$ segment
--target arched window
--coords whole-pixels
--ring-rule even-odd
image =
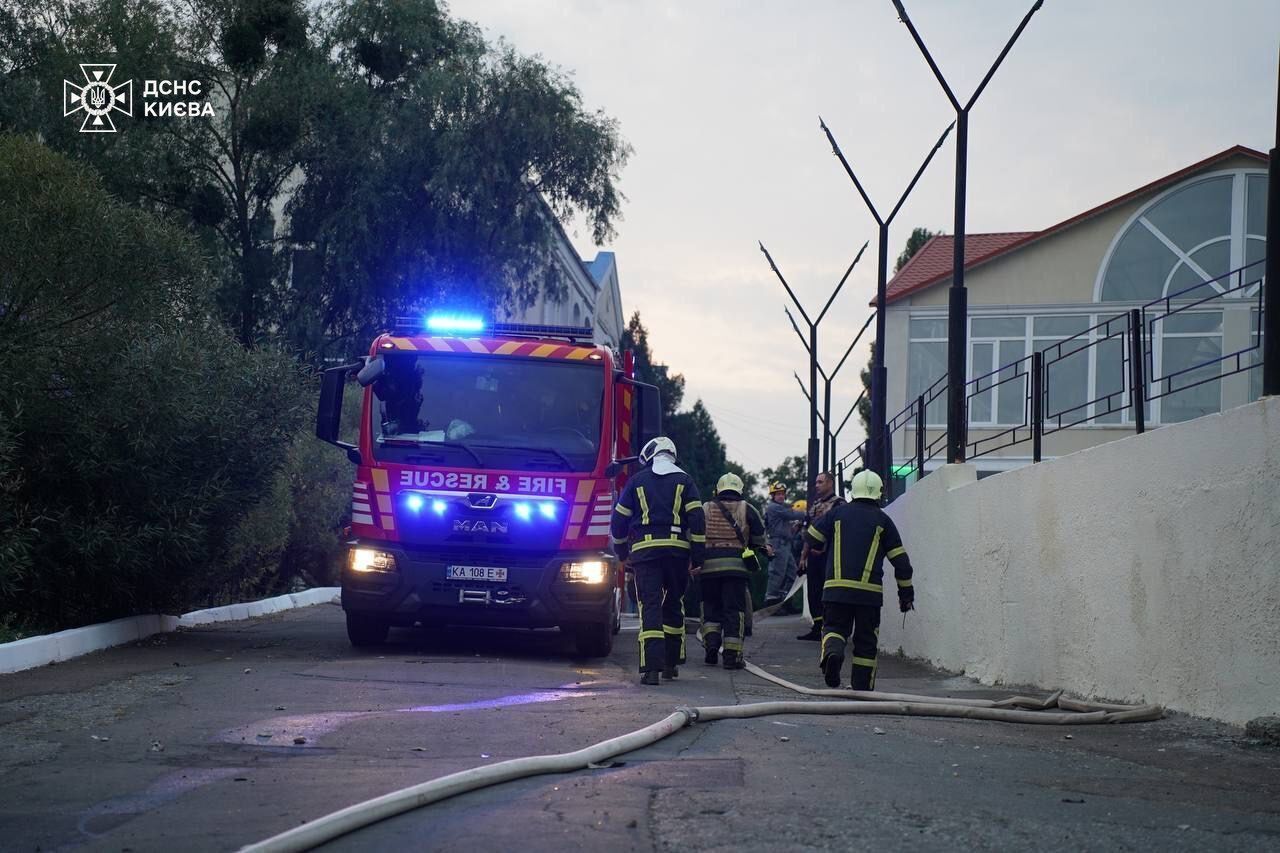
[[[1103,263],[1098,292],[1099,301],[1151,301],[1212,280],[1265,258],[1265,200],[1268,181],[1264,172],[1234,171],[1216,173],[1194,179],[1160,196],[1137,213],[1113,244]]]

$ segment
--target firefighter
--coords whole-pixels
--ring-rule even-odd
[[[793,556],[796,564],[798,567],[804,542],[804,525],[803,520],[794,523],[793,527],[795,533],[792,545]],[[799,511],[807,516],[807,500],[803,499],[798,499],[792,503],[792,508]]]
[[[806,540],[801,556],[798,572],[806,577],[806,593],[813,624],[807,633],[796,636],[799,641],[819,641],[822,635],[823,619],[823,587],[826,571],[826,552],[814,551]],[[835,494],[835,478],[831,472],[822,472],[816,477],[815,498],[806,518],[810,527],[837,507],[845,504],[845,500]]]
[[[765,520],[769,544],[773,554],[770,565],[768,583],[764,606],[770,606],[781,602],[789,589],[797,573],[797,566],[792,544],[798,537],[796,523],[804,520],[806,513],[788,507],[786,500],[786,488],[781,482],[774,482],[769,487],[770,499],[765,508]]]
[[[616,556],[629,562],[635,578],[641,620],[639,665],[642,685],[659,685],[659,674],[670,679],[678,677],[678,665],[685,662],[685,634],[683,596],[688,584],[691,570],[702,566],[705,546],[704,514],[694,480],[676,464],[676,447],[670,439],[662,435],[647,442],[638,458],[645,467],[628,478],[611,516],[611,534]]]
[[[823,591],[825,618],[820,653],[820,663],[826,684],[831,687],[839,687],[846,646],[852,645],[852,687],[856,690],[873,690],[876,678],[878,639],[882,602],[883,561],[887,558],[893,566],[900,611],[905,613],[914,608],[913,570],[894,522],[878,505],[883,486],[881,478],[873,471],[863,470],[854,476],[851,485],[851,502],[833,509],[809,527],[806,535],[812,548],[830,552]]]
[[[706,537],[705,559],[699,573],[702,595],[702,619],[701,634],[705,649],[705,663],[715,665],[722,647],[724,669],[739,669],[745,666],[743,650],[750,605],[748,587],[748,573],[756,568],[755,552],[767,554],[768,548],[763,517],[751,503],[742,499],[744,484],[738,474],[726,473],[717,481],[715,498],[704,506]]]

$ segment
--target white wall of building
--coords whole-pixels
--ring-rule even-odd
[[[1264,400],[978,481],[972,465],[949,465],[925,478],[887,508],[902,533],[916,572],[917,607],[904,630],[890,591],[880,634],[882,651],[900,651],[991,684],[1029,684],[1091,697],[1159,703],[1170,709],[1238,724],[1280,709],[1280,397]]]

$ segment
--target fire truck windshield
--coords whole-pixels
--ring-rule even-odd
[[[375,401],[373,417],[375,456],[385,461],[415,463],[428,454],[436,461],[467,467],[583,471],[592,469],[600,446],[604,385],[603,371],[598,362],[585,364],[545,359],[528,359],[476,354],[460,355],[392,353],[384,355],[386,370],[373,386]]]

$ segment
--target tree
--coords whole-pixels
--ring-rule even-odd
[[[923,227],[914,227],[896,261],[894,269],[895,274],[900,271],[921,248],[932,238],[941,234]],[[874,341],[871,346],[871,353],[866,367],[859,373],[865,393],[858,407],[858,413],[866,435],[871,436],[871,371],[874,364]]]
[[[732,472],[743,478],[745,490],[749,495],[756,487],[758,479],[739,464],[727,458],[727,451],[710,414],[699,398],[689,411],[677,411],[684,397],[685,378],[680,374],[673,374],[668,366],[657,361],[648,342],[648,332],[638,311],[632,315],[622,336],[621,349],[634,353],[636,379],[659,387],[662,403],[664,432],[677,446],[679,463],[693,478],[704,498],[710,497],[719,478],[725,473]]]
[[[672,374],[667,365],[656,362],[648,341],[648,332],[641,319],[640,313],[636,311],[631,317],[620,341],[620,348],[624,351],[630,351],[634,354],[635,376],[638,381],[653,385],[659,389],[662,404],[664,424],[670,421],[675,415],[683,399],[685,381],[682,374]]]
[[[476,26],[451,19],[436,3],[359,2],[334,3],[322,29],[322,51],[332,59],[332,98],[321,105],[323,120],[309,140],[301,162],[304,179],[288,206],[293,242],[307,249],[312,274],[291,280],[288,301],[295,311],[287,320],[303,348],[321,347],[317,329],[351,353],[351,340],[362,344],[395,313],[408,313],[440,301],[483,309],[528,305],[538,294],[560,295],[567,284],[556,261],[557,219],[584,213],[597,243],[610,237],[622,201],[615,182],[630,153],[612,118],[584,109],[578,90],[564,74],[503,44],[487,45]]]
[[[270,590],[289,534],[289,484],[283,476],[292,445],[313,413],[314,391],[291,357],[277,351],[244,349],[216,320],[205,298],[211,278],[191,237],[165,221],[113,199],[93,171],[29,139],[0,134],[0,361],[0,544],[0,623],[10,612],[34,628],[61,628],[139,612],[172,612]]]
[[[895,274],[902,269],[917,252],[931,239],[935,236],[939,236],[942,232],[935,232],[923,227],[914,227],[896,261],[894,269]]]
[[[453,19],[435,2],[257,0],[17,0],[0,12],[0,129],[40,135],[52,147],[84,159],[106,177],[108,189],[125,200],[177,218],[196,235],[219,277],[214,304],[243,344],[279,337],[313,358],[354,355],[389,320],[444,300],[480,308],[528,304],[539,294],[559,295],[566,286],[554,255],[559,219],[584,213],[597,242],[608,238],[621,207],[616,179],[630,152],[612,119],[584,107],[577,89],[564,74],[503,44],[488,45],[474,25]],[[140,103],[143,80],[199,80],[213,115],[188,118],[135,116],[109,139],[78,132],[78,123],[61,115],[62,81],[86,55],[114,63],[134,80]]]
[[[256,341],[275,324],[273,287],[286,272],[288,258],[273,215],[288,182],[298,177],[300,143],[316,119],[317,86],[323,82],[324,59],[308,38],[309,18],[300,0],[92,0],[82,3],[21,0],[14,15],[5,90],[25,95],[0,112],[0,127],[38,133],[52,147],[84,159],[105,176],[107,188],[125,200],[173,216],[199,236],[220,275],[213,303],[244,345]],[[116,63],[122,75],[133,79],[133,117],[106,141],[78,133],[78,123],[61,116],[62,80],[85,55]],[[195,117],[148,116],[144,108],[160,102],[145,97],[144,80],[199,81],[201,95],[172,99],[207,104],[212,114]]]
[[[766,489],[777,481],[786,487],[789,497],[795,499],[804,497],[808,487],[807,472],[807,458],[801,455],[795,455],[784,459],[777,467],[763,469],[760,473],[761,485]]]

